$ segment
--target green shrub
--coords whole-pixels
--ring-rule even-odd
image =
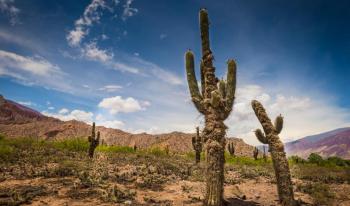
[[[135,152],[133,148],[128,146],[111,146],[101,145],[96,148],[96,151],[102,152],[106,152],[121,153],[133,153]]]
[[[330,205],[330,203],[332,203],[335,196],[330,190],[329,186],[325,184],[319,183],[306,183],[308,184],[297,185],[297,190],[301,192],[309,194],[313,199],[315,205]]]
[[[315,153],[311,153],[308,158],[308,162],[311,163],[319,165],[322,165],[323,161],[323,158],[319,155]]]
[[[152,155],[159,156],[166,156],[168,155],[166,151],[166,150],[163,149],[158,147],[153,147],[149,149],[148,148],[147,153],[148,153]]]
[[[69,138],[63,140],[53,141],[52,144],[56,149],[65,150],[76,152],[83,152],[88,151],[89,145],[87,139],[81,138]]]

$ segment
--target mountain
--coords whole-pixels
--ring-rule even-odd
[[[50,117],[48,117],[28,107],[19,104],[11,100],[7,100],[0,95],[0,132],[8,137],[32,137],[49,141],[51,140],[78,137],[87,137],[90,135],[91,125],[76,120],[64,121]],[[132,146],[136,144],[138,148],[161,147],[159,148],[169,147],[169,150],[175,152],[185,152],[192,151],[192,138],[195,134],[184,133],[180,132],[174,132],[154,135],[145,133],[135,134],[129,133],[118,129],[114,129],[98,126],[97,129],[101,134],[101,138],[109,145],[115,145]],[[227,142],[232,142],[236,149],[236,155],[241,156],[252,156],[254,147],[245,143],[242,139],[236,138],[227,138]]]
[[[325,157],[333,156],[337,156],[341,157],[345,159],[350,159],[350,127],[342,128],[323,133],[302,138],[295,141],[291,142],[285,144],[285,148],[288,155],[297,155],[307,159],[310,153],[317,153]]]

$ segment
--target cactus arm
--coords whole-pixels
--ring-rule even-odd
[[[225,80],[220,80],[219,83],[219,91],[222,98],[223,99],[225,100],[226,98],[226,84]]]
[[[196,138],[194,137],[192,137],[192,145],[194,150],[196,150]]]
[[[252,107],[258,119],[262,126],[265,133],[266,134],[273,134],[275,131],[275,129],[273,125],[264,108],[260,102],[256,100],[253,100],[251,104],[252,104]]]
[[[97,140],[96,138],[97,145],[99,145],[100,139],[100,131],[98,131],[97,134]]]
[[[202,48],[202,55],[203,57],[210,55],[211,55],[210,45],[209,36],[209,22],[208,13],[206,9],[201,9],[200,12],[200,25]],[[211,58],[207,60],[211,60],[208,62],[204,62],[210,64],[211,67],[212,65],[212,60]],[[204,65],[208,66],[207,64]],[[206,58],[202,58],[204,59]]]
[[[260,142],[264,144],[268,144],[268,140],[263,132],[259,129],[258,128],[255,132],[255,134],[257,138]]]
[[[236,64],[234,60],[230,60],[227,62],[228,68],[227,76],[226,91],[226,97],[227,101],[226,102],[226,110],[228,111],[228,115],[231,112],[233,104],[235,99],[236,83]]]
[[[203,99],[201,94],[200,94],[196,77],[194,67],[194,57],[192,52],[191,51],[187,51],[185,56],[186,66],[186,74],[190,92],[192,99],[193,102],[195,106],[200,113],[204,113],[205,110],[204,109],[202,102]]]
[[[204,96],[205,92],[205,86],[206,88],[205,83],[205,73],[204,64],[202,60],[200,64],[201,81],[201,91],[202,97]]]
[[[282,132],[283,126],[283,117],[280,115],[276,117],[274,125],[275,129],[275,131],[278,133],[276,134],[280,134],[281,130]]]

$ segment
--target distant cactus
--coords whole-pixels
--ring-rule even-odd
[[[91,136],[88,137],[88,140],[90,144],[89,149],[89,150],[88,154],[90,158],[93,158],[94,154],[94,152],[96,148],[99,144],[100,138],[100,133],[98,130],[97,135],[96,137],[95,128],[95,121],[92,126],[92,132]]]
[[[196,136],[193,136],[192,138],[192,142],[193,148],[195,151],[195,162],[198,163],[200,162],[200,155],[202,151],[202,142],[201,138],[199,134],[199,127],[196,127]]]
[[[263,146],[263,158],[266,163],[267,161],[266,148],[264,144]]]
[[[293,189],[289,167],[288,163],[284,149],[284,146],[280,139],[278,135],[281,131],[283,127],[283,118],[281,115],[277,117],[273,125],[271,121],[267,115],[265,110],[261,103],[253,99],[252,103],[252,107],[254,111],[264,130],[265,134],[258,128],[255,132],[257,139],[264,144],[268,144],[272,159],[276,177],[277,182],[277,186],[280,203],[284,206],[294,206],[299,204],[294,200],[294,196]]]
[[[138,145],[134,144],[133,149],[135,151],[137,151],[137,146]]]
[[[259,152],[258,148],[254,147],[253,154],[254,159],[257,160],[258,158]]]
[[[235,148],[232,142],[228,144],[228,150],[231,156],[235,156]]]
[[[213,65],[213,60],[214,58],[210,48],[209,37],[209,22],[207,10],[201,8],[199,17],[200,19],[200,25],[202,49],[202,59],[200,64],[201,92],[199,89],[195,73],[194,59],[194,55],[191,51],[187,51],[185,56],[187,80],[192,100],[197,110],[205,116],[205,127],[202,133],[202,141],[205,142],[206,154],[206,192],[204,200],[204,205],[209,206],[222,206],[224,203],[223,198],[224,168],[225,136],[227,127],[224,123],[224,121],[231,113],[235,97],[236,83],[236,63],[232,60],[228,60],[227,65],[228,65],[227,78],[226,80],[219,80],[215,75],[215,68]]]

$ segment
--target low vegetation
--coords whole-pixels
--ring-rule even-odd
[[[89,159],[88,154],[89,146],[87,138],[71,138],[63,140],[49,141],[39,141],[34,138],[7,138],[0,136],[0,193],[0,204],[15,204],[29,203],[39,198],[56,197],[62,187],[66,193],[65,197],[75,201],[80,201],[86,198],[93,198],[97,205],[102,203],[143,205],[173,205],[172,201],[163,199],[157,196],[150,195],[147,191],[152,191],[159,194],[174,190],[166,188],[174,184],[184,194],[183,201],[193,205],[201,205],[202,198],[201,193],[202,189],[198,185],[204,185],[205,181],[203,174],[205,167],[203,163],[195,164],[194,152],[187,154],[172,154],[167,152],[165,148],[156,147],[147,149],[139,149],[135,151],[133,147],[100,145],[95,149],[95,158]],[[349,184],[350,178],[349,167],[346,160],[331,158],[323,159],[323,164],[317,164],[312,159],[303,159],[295,157],[290,157],[289,162],[291,166],[291,176],[296,180],[295,191],[308,196],[313,200],[315,204],[326,205],[336,201],[338,197],[349,201],[346,194],[340,197],[335,189],[337,185]],[[266,162],[262,157],[255,161],[252,157],[231,156],[227,150],[225,154],[226,163],[225,168],[225,187],[236,185],[241,187],[253,180],[258,184],[276,184],[272,162],[269,157]],[[9,185],[11,179],[26,182],[33,182],[27,187],[19,187],[19,185]],[[249,196],[249,194],[240,192],[240,197]],[[237,191],[231,193],[234,198]],[[205,158],[202,151],[201,159]]]

